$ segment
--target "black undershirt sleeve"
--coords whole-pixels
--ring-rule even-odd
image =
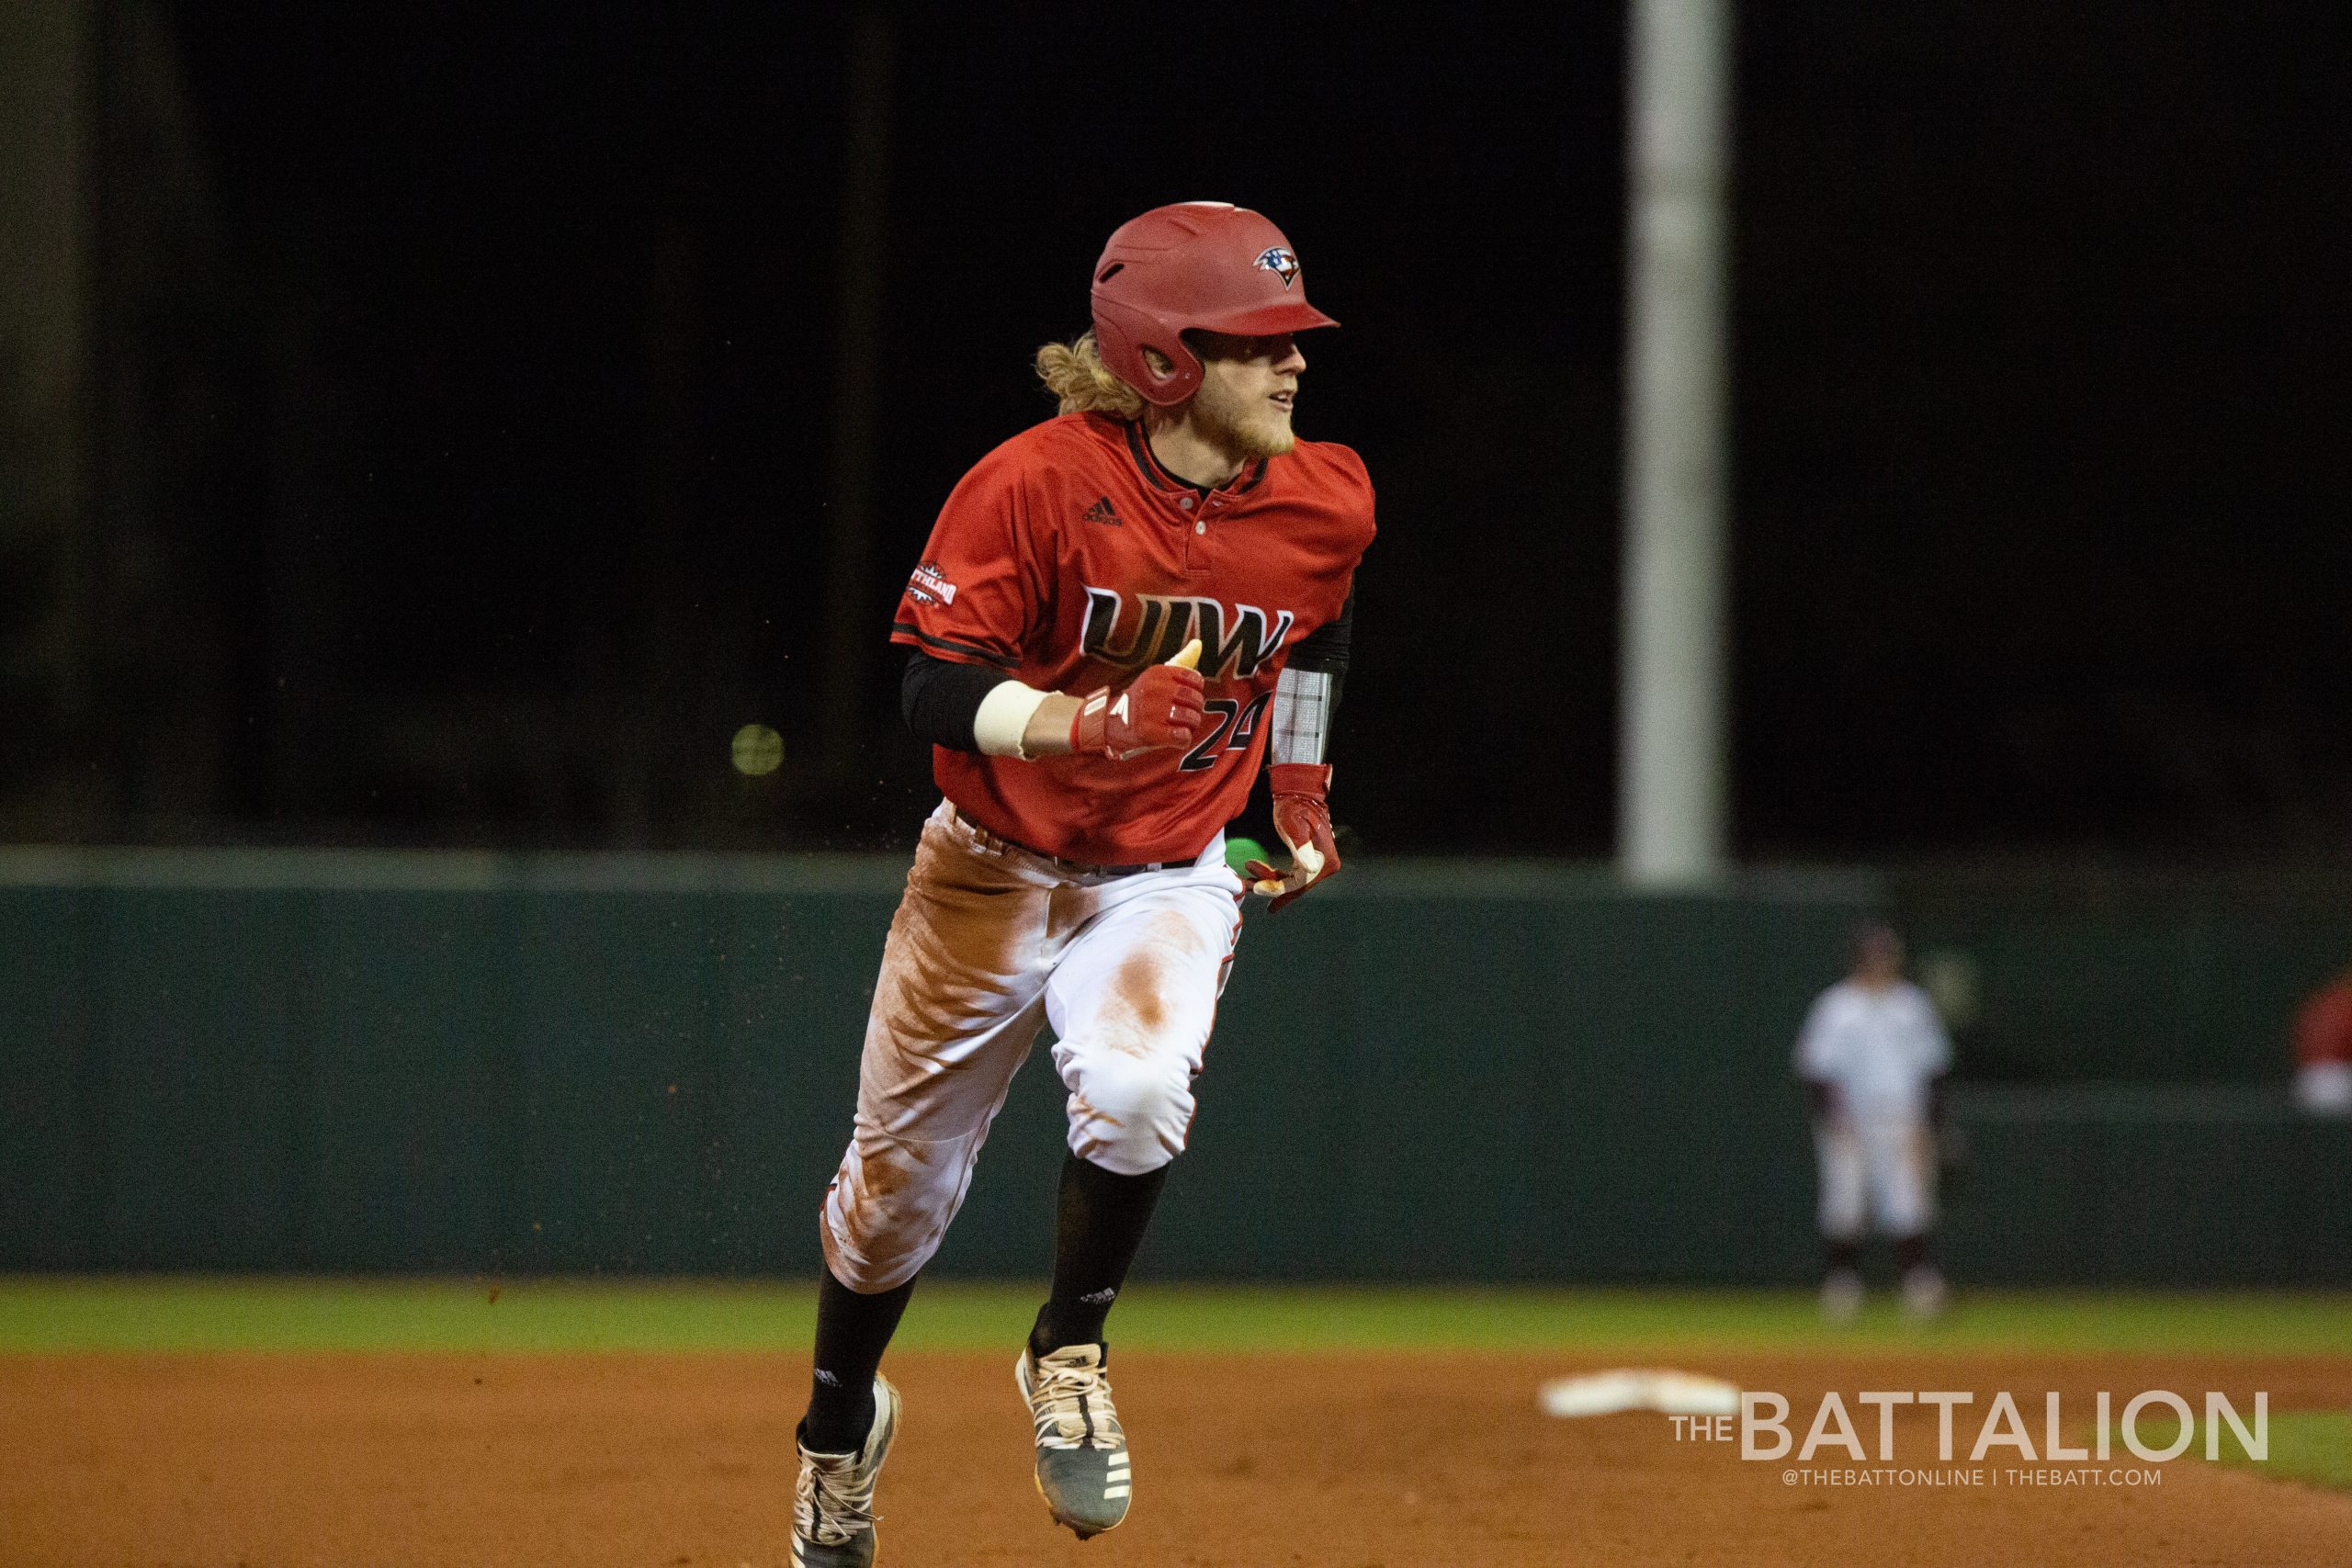
[[[1285,667],[1305,671],[1328,673],[1332,681],[1326,719],[1334,716],[1343,687],[1351,650],[1355,592],[1351,586],[1340,612],[1333,620],[1317,628],[1296,646]]]
[[[910,652],[903,673],[901,690],[902,713],[910,730],[920,739],[954,750],[978,751],[975,726],[978,710],[987,694],[1009,678],[1001,669],[939,659],[921,651]]]
[[[1351,587],[1337,617],[1316,629],[1297,645],[1287,663],[1290,668],[1340,674],[1347,669],[1351,643],[1355,593]]]

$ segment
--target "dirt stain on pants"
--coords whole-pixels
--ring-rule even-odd
[[[942,807],[928,822],[888,942],[865,1040],[854,1133],[823,1208],[822,1236],[827,1268],[850,1289],[870,1293],[903,1284],[933,1257],[967,1193],[978,1155],[1017,1070],[1049,1023],[1056,1067],[1069,1091],[1069,1147],[1121,1175],[1153,1170],[1182,1151],[1194,1109],[1191,1084],[1200,1070],[1226,964],[1239,929],[1238,884],[1215,844],[1197,865],[1121,877],[1071,876],[1040,857],[987,842]]]

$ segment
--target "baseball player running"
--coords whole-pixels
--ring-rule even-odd
[[[1943,1307],[1946,1286],[1930,1256],[1935,1200],[1936,1126],[1941,1116],[1941,1084],[1952,1060],[1950,1041],[1932,1003],[1921,988],[1903,978],[1905,952],[1899,934],[1883,924],[1871,924],[1857,932],[1850,976],[1820,994],[1805,1021],[1795,1052],[1796,1071],[1808,1091],[1819,1169],[1819,1226],[1825,1244],[1822,1310],[1834,1320],[1850,1319],[1861,1304],[1862,1286],[1858,1266],[1866,1221],[1871,1214],[1893,1243],[1904,1305],[1916,1315],[1932,1316]]]
[[[902,702],[910,728],[932,742],[943,801],[928,819],[888,937],[864,1044],[854,1137],[822,1206],[823,1254],[811,1398],[799,1431],[793,1545],[797,1568],[871,1564],[877,1477],[899,1421],[899,1395],[876,1370],[917,1279],[954,1217],[1012,1077],[1045,1027],[1067,1095],[1068,1151],[1058,1186],[1053,1280],[1014,1371],[1035,1431],[1035,1482],[1054,1518],[1084,1539],[1116,1527],[1128,1513],[1134,1471],[1106,1373],[1105,1321],[1194,1113],[1193,1091],[1239,926],[1245,883],[1226,866],[1223,833],[1270,755],[1275,823],[1294,859],[1286,872],[1251,861],[1250,887],[1282,907],[1340,868],[1329,821],[1325,742],[1346,660],[1352,574],[1374,533],[1374,494],[1361,459],[1344,446],[1295,440],[1290,424],[1305,361],[1294,334],[1338,324],[1307,303],[1296,252],[1262,215],[1220,203],[1189,203],[1149,211],[1115,231],[1092,274],[1092,331],[1039,350],[1037,368],[1062,412],[987,455],[950,494],[906,590],[891,637],[910,650]]]

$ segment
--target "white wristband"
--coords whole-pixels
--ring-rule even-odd
[[[978,750],[983,754],[1028,760],[1022,742],[1029,721],[1049,694],[1017,681],[1006,681],[992,688],[981,701],[975,716],[975,737]]]

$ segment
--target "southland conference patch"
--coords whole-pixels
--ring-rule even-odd
[[[1272,272],[1279,276],[1285,288],[1289,288],[1298,275],[1300,268],[1295,254],[1285,246],[1272,246],[1261,253],[1254,264],[1257,268]]]
[[[940,603],[952,604],[956,592],[956,585],[945,578],[936,561],[924,561],[915,568],[910,575],[908,594],[919,603]]]

